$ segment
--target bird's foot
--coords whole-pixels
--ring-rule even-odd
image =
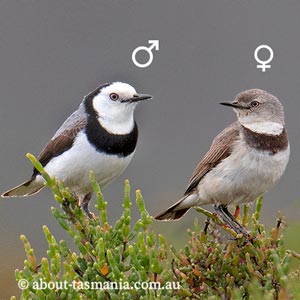
[[[235,232],[236,232],[238,236],[237,239],[240,236],[244,237],[245,241],[244,240],[243,246],[249,242],[253,243],[254,239],[252,235],[248,232],[246,228],[237,221],[234,216],[230,213],[225,205],[215,205],[214,207],[216,212],[218,215],[227,226]]]
[[[71,205],[70,204],[70,202],[65,198],[63,198],[62,205],[67,206]]]
[[[88,206],[84,207],[86,206],[82,206],[83,211],[85,212],[89,219],[97,220],[96,219],[96,215],[88,209]]]

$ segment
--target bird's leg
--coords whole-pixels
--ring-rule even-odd
[[[207,235],[209,224],[210,226],[210,218],[207,218],[205,222],[204,232],[206,236]]]
[[[88,205],[89,207],[89,203],[91,199],[92,194],[90,193],[86,195],[85,195],[82,201],[81,206],[83,210],[90,219],[94,219],[94,220],[96,219],[95,215],[91,212],[90,211]]]
[[[243,236],[245,236],[247,240],[252,240],[252,238],[251,236],[248,232],[245,227],[240,224],[228,210],[226,205],[215,205],[214,207],[216,212],[227,225],[238,234],[243,234]]]
[[[238,228],[237,229],[235,224],[233,224],[231,218],[226,214],[225,213],[223,209],[224,207],[224,205],[214,205],[214,208],[219,217],[221,218],[223,222],[227,225],[233,230],[238,233],[241,233],[239,229]]]
[[[248,232],[245,227],[240,224],[236,219],[228,210],[227,206],[222,206],[222,208],[221,208],[223,211],[236,226],[241,229],[241,233],[247,233],[248,235]]]

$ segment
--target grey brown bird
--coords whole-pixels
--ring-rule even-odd
[[[287,133],[285,127],[284,112],[282,104],[274,95],[258,89],[251,89],[238,94],[233,102],[225,102],[219,103],[233,108],[237,115],[237,121],[225,128],[214,140],[209,150],[200,162],[193,173],[186,190],[182,198],[166,210],[154,217],[158,220],[176,220],[181,218],[191,207],[209,204],[213,204],[216,211],[225,223],[239,233],[247,233],[244,229],[235,219],[228,210],[226,206],[253,202],[261,195],[270,189],[279,179],[285,171],[289,158],[290,150]]]
[[[87,216],[92,217],[88,207],[92,194],[92,189],[89,177],[90,170],[94,171],[95,179],[103,189],[126,169],[134,154],[138,136],[138,128],[134,118],[134,109],[140,101],[152,98],[150,95],[140,94],[129,84],[120,82],[114,82],[101,85],[85,97],[79,107],[63,124],[54,135],[38,157],[46,172],[64,183],[71,191],[77,195]],[[30,179],[2,194],[1,197],[17,197],[34,195],[44,187],[44,180],[35,168]]]

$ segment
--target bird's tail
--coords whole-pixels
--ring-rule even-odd
[[[156,220],[162,220],[166,221],[171,220],[177,220],[181,218],[191,207],[195,205],[195,201],[197,197],[194,195],[186,195],[166,210],[160,213],[154,217]]]
[[[34,177],[23,183],[7,191],[1,195],[2,198],[11,197],[22,197],[29,196],[33,195],[37,193],[44,187],[44,183],[41,181],[36,180],[36,178]]]

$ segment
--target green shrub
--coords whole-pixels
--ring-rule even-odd
[[[48,186],[52,189],[54,197],[62,209],[51,208],[53,215],[62,228],[73,238],[77,251],[72,253],[65,241],[57,241],[47,227],[43,226],[44,233],[49,246],[46,256],[38,262],[30,245],[25,236],[21,236],[27,257],[25,261],[23,270],[16,270],[16,279],[20,285],[28,283],[28,287],[22,290],[21,299],[39,300],[78,299],[239,299],[279,299],[300,299],[299,269],[291,271],[290,264],[293,258],[300,260],[300,255],[290,250],[285,249],[280,231],[284,220],[278,220],[276,227],[268,235],[259,220],[262,198],[258,199],[255,211],[250,219],[249,208],[245,206],[241,222],[251,230],[251,235],[256,238],[251,242],[245,242],[244,237],[237,235],[223,225],[217,215],[200,208],[196,209],[209,217],[203,230],[195,219],[194,229],[188,231],[190,239],[184,249],[179,251],[167,243],[165,238],[151,229],[153,218],[148,214],[140,191],[136,191],[136,204],[140,212],[140,219],[133,225],[131,219],[130,187],[128,181],[125,182],[123,206],[123,214],[113,226],[108,221],[106,211],[107,204],[103,199],[100,189],[91,173],[91,183],[96,194],[98,215],[94,220],[88,219],[77,204],[76,200],[67,189],[46,174],[40,164],[32,155],[27,155],[44,177]],[[134,287],[137,283],[149,287],[144,289]]]

